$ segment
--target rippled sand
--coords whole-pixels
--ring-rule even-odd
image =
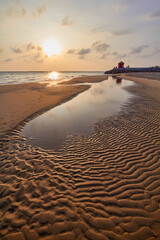
[[[160,233],[160,128],[160,102],[155,98],[149,95],[143,85],[136,85],[127,89],[138,96],[130,100],[130,102],[123,106],[123,110],[117,115],[101,121],[96,124],[91,137],[79,136],[69,139],[65,148],[60,152],[48,151],[26,145],[24,140],[20,134],[20,128],[18,128],[7,135],[1,137],[0,142],[1,165],[0,170],[1,177],[0,186],[0,238],[9,240],[16,239],[74,240],[87,240],[147,240],[159,239]]]

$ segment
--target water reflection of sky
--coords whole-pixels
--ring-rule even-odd
[[[89,134],[93,128],[95,123],[100,119],[106,117],[110,116],[119,112],[123,103],[127,101],[131,95],[128,91],[127,91],[122,87],[133,85],[134,83],[130,81],[122,80],[120,84],[116,84],[116,80],[109,77],[108,80],[98,83],[93,84],[90,89],[80,94],[73,99],[49,111],[29,122],[24,128],[22,133],[26,136],[26,142],[34,146],[39,146],[43,148],[53,149],[57,149],[61,146],[62,142],[66,139],[67,135],[82,134]]]

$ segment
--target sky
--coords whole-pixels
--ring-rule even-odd
[[[121,60],[125,62],[125,66],[135,67],[160,66],[160,0],[26,0],[0,0],[0,71],[104,71],[113,68]],[[52,42],[56,42],[61,49],[54,54],[54,48],[58,46],[54,44],[48,46],[49,50],[53,55],[47,54],[43,47],[48,41]]]

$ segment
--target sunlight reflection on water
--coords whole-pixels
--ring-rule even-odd
[[[59,76],[59,73],[54,71],[48,74],[48,79],[51,80],[57,80]]]

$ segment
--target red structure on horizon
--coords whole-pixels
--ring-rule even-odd
[[[124,68],[124,61],[123,63],[122,61],[118,63],[118,68]]]

